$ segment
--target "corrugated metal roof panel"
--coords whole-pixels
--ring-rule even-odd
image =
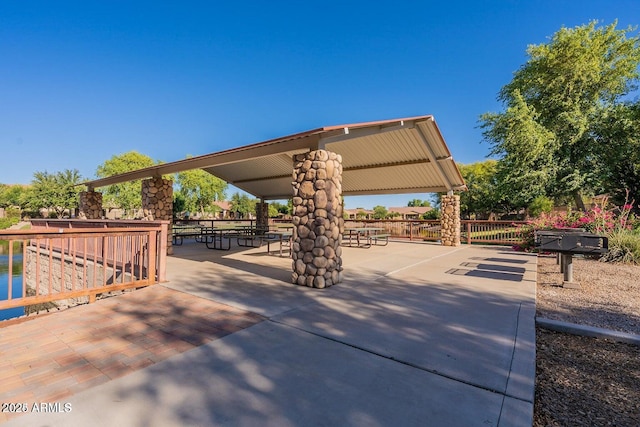
[[[326,127],[246,146],[147,168],[113,177],[105,178],[85,183],[91,188],[153,176],[197,168],[201,168],[225,180],[254,195],[265,199],[290,197],[294,154],[322,148],[339,153],[343,160],[343,195],[449,191],[463,188],[464,182],[461,175],[432,116],[421,116],[411,118]]]

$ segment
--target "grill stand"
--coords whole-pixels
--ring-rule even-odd
[[[570,253],[560,253],[561,263],[561,271],[564,275],[563,287],[571,289],[580,289],[580,283],[573,280],[573,255]]]

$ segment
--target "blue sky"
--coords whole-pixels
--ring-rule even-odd
[[[526,46],[542,43],[562,26],[573,27],[596,19],[607,25],[617,19],[619,28],[640,24],[639,0],[459,1],[247,1],[243,2],[193,1],[25,1],[3,0],[0,9],[0,183],[29,183],[35,171],[55,172],[75,168],[86,178],[94,178],[97,166],[114,155],[136,150],[157,160],[171,161],[257,142],[323,126],[433,114],[456,161],[466,163],[485,160],[490,148],[482,139],[476,123],[480,114],[501,109],[495,98],[499,90],[526,59]],[[402,206],[411,198],[429,198],[423,194],[348,198],[345,207]]]

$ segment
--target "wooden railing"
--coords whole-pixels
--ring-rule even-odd
[[[142,287],[165,281],[166,274],[166,253],[168,221],[140,222],[61,220],[33,221],[31,230],[0,231],[0,240],[8,240],[8,283],[6,295],[0,295],[0,309],[18,307],[88,296],[89,302],[94,301],[97,294],[126,289]],[[13,274],[14,257],[22,256],[22,288],[19,296],[14,293]],[[15,254],[14,242],[21,242],[21,254]]]
[[[476,243],[480,243],[509,245],[520,244],[523,240],[519,227],[526,224],[526,221],[498,221],[476,220],[463,220],[461,223],[461,240],[469,244]]]
[[[461,241],[468,244],[477,243],[508,245],[519,244],[522,240],[517,226],[527,223],[523,221],[497,221],[461,220]],[[440,220],[345,220],[345,227],[350,228],[364,227],[368,226],[384,228],[386,233],[390,234],[393,239],[407,239],[411,241],[440,241]]]

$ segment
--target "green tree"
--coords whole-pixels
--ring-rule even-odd
[[[176,218],[183,212],[187,210],[186,205],[186,203],[183,195],[178,192],[174,192],[173,199],[173,206],[172,204],[173,214],[174,218]]]
[[[73,212],[78,205],[78,195],[81,190],[80,185],[82,178],[78,171],[74,169],[51,174],[46,171],[42,172],[35,172],[34,177],[25,198],[27,207],[34,210],[46,209],[54,213],[58,218],[62,218],[66,209]]]
[[[530,203],[527,209],[529,213],[532,217],[538,217],[542,212],[548,213],[552,211],[553,205],[553,201],[545,196],[538,196]]]
[[[374,206],[373,211],[374,211],[373,215],[374,219],[384,219],[388,216],[388,211],[386,207],[385,206],[377,205],[379,206]]]
[[[507,107],[503,113],[485,113],[480,119],[484,139],[492,145],[492,154],[499,156],[498,174],[505,196],[521,206],[526,206],[536,197],[546,195],[554,198],[571,195],[580,209],[584,209],[582,193],[592,193],[603,187],[605,177],[600,174],[603,153],[609,148],[601,145],[596,136],[605,133],[601,127],[607,124],[601,119],[612,113],[622,102],[623,97],[635,89],[639,75],[640,51],[639,37],[632,35],[634,28],[616,29],[617,22],[605,27],[596,27],[596,21],[573,28],[562,28],[554,34],[548,43],[529,46],[527,52],[529,59],[514,75],[513,80],[501,89],[498,98]]]
[[[277,207],[270,203],[268,207],[268,214],[270,218],[274,218],[279,216],[279,212]]]
[[[103,203],[105,207],[114,208],[121,208],[131,212],[131,210],[141,208],[141,180],[136,180],[107,186],[103,192],[104,196]],[[115,155],[98,166],[96,173],[97,177],[103,178],[152,166],[160,163],[147,156],[134,151],[130,151],[119,155]]]
[[[501,203],[498,187],[497,176],[497,161],[493,160],[485,160],[487,161],[473,163],[468,165],[458,164],[459,169],[469,190],[460,193],[460,201],[461,215],[466,218],[474,217],[479,219],[482,218],[487,218],[490,213],[504,209],[504,203]]]
[[[291,215],[291,209],[293,205],[290,198],[286,204],[282,203],[276,201],[269,203],[269,217],[276,217],[281,214],[284,215]]]
[[[435,208],[426,212],[422,215],[422,219],[427,220],[433,220],[440,219],[441,215],[440,209]]]
[[[231,206],[230,211],[235,213],[235,218],[246,218],[250,214],[255,212],[255,206],[258,200],[250,198],[247,194],[241,194],[237,192],[232,195],[230,202]]]
[[[619,106],[609,115],[601,119],[606,123],[599,128],[599,132],[596,137],[599,145],[609,147],[604,153],[600,172],[605,178],[603,191],[611,195],[611,201],[620,206],[631,201],[640,202],[640,101]],[[637,202],[632,207],[636,214],[640,213]]]
[[[28,186],[18,185],[10,185],[0,184],[0,207],[6,208],[11,207],[16,207],[25,208],[25,197],[28,190]]]
[[[177,174],[177,182],[180,186],[178,191],[184,198],[186,210],[193,211],[199,211],[203,216],[205,212],[213,209],[212,202],[217,201],[224,200],[227,187],[227,183],[216,177],[201,169],[196,169],[181,172]]]
[[[431,203],[427,200],[415,199],[411,200],[410,200],[407,205],[409,207],[431,207]]]
[[[363,219],[367,216],[367,212],[363,209],[365,208],[356,208],[356,219]]]

